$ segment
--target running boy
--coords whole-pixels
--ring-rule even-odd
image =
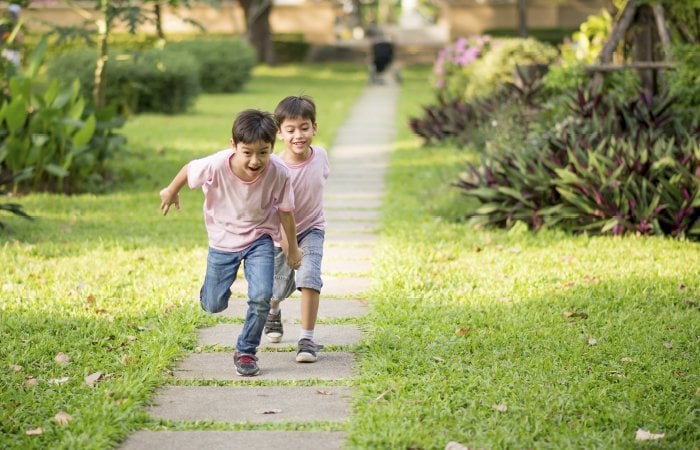
[[[296,358],[296,362],[314,362],[318,359],[316,353],[323,347],[314,343],[314,330],[317,318],[322,281],[321,276],[321,264],[323,252],[325,221],[323,206],[323,197],[324,187],[329,174],[329,164],[326,151],[322,148],[310,145],[317,130],[315,102],[308,96],[288,96],[280,102],[275,111],[275,118],[278,129],[278,135],[284,142],[285,148],[279,155],[290,171],[295,198],[296,239],[291,242],[282,235],[281,248],[275,248],[275,277],[270,311],[265,326],[266,337],[272,342],[280,342],[283,332],[280,302],[291,295],[295,290],[301,291],[301,327]],[[296,272],[286,263],[291,253],[285,248],[298,244],[302,252],[301,264]]]
[[[206,275],[200,291],[201,306],[206,312],[216,313],[226,309],[231,294],[230,289],[242,261],[248,286],[248,309],[243,328],[237,340],[234,361],[237,373],[242,376],[253,376],[259,373],[256,354],[270,306],[274,271],[274,241],[280,241],[280,224],[286,239],[292,239],[287,249],[288,261],[291,268],[299,267],[301,255],[295,239],[294,200],[289,170],[273,152],[277,128],[273,118],[269,113],[256,110],[246,110],[237,114],[232,127],[231,148],[220,151],[209,156],[191,161],[183,167],[168,186],[160,191],[162,213],[166,216],[172,204],[179,210],[179,192],[187,183],[191,189],[201,187],[204,194],[204,219],[209,241]]]

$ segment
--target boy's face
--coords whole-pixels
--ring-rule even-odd
[[[273,147],[271,143],[260,141],[252,143],[236,143],[231,139],[231,144],[234,151],[234,155],[231,159],[231,167],[234,173],[240,178],[246,181],[251,181],[258,177],[269,163],[271,153],[273,152]]]
[[[309,119],[299,118],[288,118],[283,121],[278,131],[278,137],[284,141],[286,150],[290,151],[295,155],[304,158],[308,156],[309,152],[309,148],[316,133],[317,125]]]

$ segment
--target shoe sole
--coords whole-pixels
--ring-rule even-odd
[[[244,377],[248,377],[258,375],[260,372],[260,370],[257,371],[253,373],[247,373],[249,374],[238,372],[240,371],[236,370],[237,375]]]
[[[267,338],[269,342],[273,343],[277,343],[281,342],[283,336],[282,334],[274,333],[268,333],[270,334],[266,334],[266,338]]]
[[[296,359],[297,362],[302,362],[309,363],[316,362],[318,357],[312,354],[303,352],[297,354]]]

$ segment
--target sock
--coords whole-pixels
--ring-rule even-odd
[[[270,314],[279,314],[281,310],[279,306],[275,308],[271,307],[269,311]]]
[[[313,341],[314,337],[314,330],[308,330],[300,329],[300,336],[299,340],[306,339]]]

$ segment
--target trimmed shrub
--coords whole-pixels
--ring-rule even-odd
[[[576,28],[528,28],[528,37],[530,37],[555,46],[562,43],[564,39],[576,31]],[[511,28],[492,28],[484,31],[485,34],[488,34],[496,38],[514,38],[519,37],[518,30]]]
[[[305,41],[302,33],[278,33],[273,35],[272,40],[275,51],[277,62],[282,64],[286,63],[303,62],[305,59],[311,47],[309,43]]]
[[[126,52],[111,51],[107,67],[107,90],[106,95],[108,103],[114,103],[122,113],[156,112],[174,114],[186,111],[193,103],[200,91],[199,80],[199,63],[189,54],[156,49],[142,51]],[[76,78],[80,80],[83,94],[90,99],[94,83],[94,73],[97,57],[97,51],[92,49],[70,51],[54,57],[48,64],[47,72],[49,76],[66,82]]]
[[[166,43],[164,50],[178,54],[188,55],[197,60],[200,68],[199,79],[202,90],[211,93],[238,92],[250,78],[251,72],[256,63],[256,57],[253,48],[247,43],[237,39],[191,39]]]

